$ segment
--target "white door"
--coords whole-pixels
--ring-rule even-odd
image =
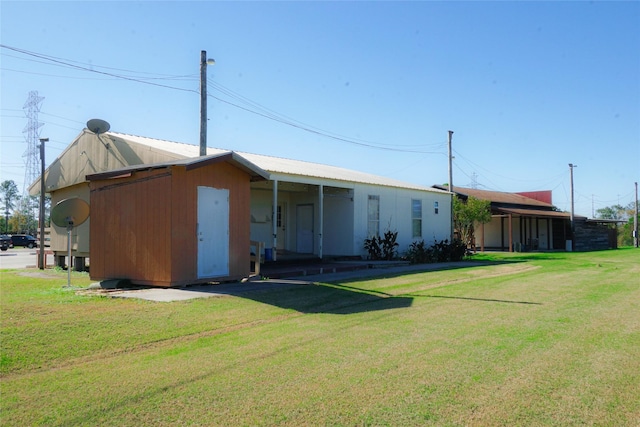
[[[209,187],[198,186],[197,227],[198,251],[198,278],[219,277],[229,275],[229,189],[217,189]]]
[[[298,205],[296,209],[296,251],[299,253],[313,253],[314,238],[313,233],[313,205],[309,204]]]

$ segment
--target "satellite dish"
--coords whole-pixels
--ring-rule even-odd
[[[87,122],[87,127],[90,131],[94,133],[99,134],[106,132],[110,129],[110,124],[107,122],[103,120],[99,119],[92,119]]]
[[[89,216],[89,205],[83,200],[77,197],[73,197],[61,201],[54,206],[51,211],[51,219],[55,225],[62,227],[72,227],[80,225],[86,221]]]
[[[89,216],[89,206],[87,202],[77,197],[73,197],[61,201],[54,206],[51,211],[51,220],[58,226],[67,228],[68,246],[68,268],[67,266],[68,276],[67,287],[71,287],[71,278],[70,274],[71,268],[71,233],[74,226],[80,225],[86,221]]]

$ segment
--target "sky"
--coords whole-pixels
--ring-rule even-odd
[[[45,160],[48,166],[94,117],[108,121],[112,131],[198,145],[200,118],[200,51],[217,62],[207,67],[208,146],[327,164],[380,175],[424,186],[448,183],[448,131],[452,130],[453,185],[505,192],[552,190],[554,206],[571,211],[570,162],[573,167],[575,214],[590,217],[600,208],[635,201],[635,182],[640,181],[640,2],[554,2],[484,1],[342,2],[86,1],[0,1],[0,9],[0,180],[14,180],[21,191],[25,186],[28,141],[26,105],[32,90],[40,97],[37,138],[47,138]]]

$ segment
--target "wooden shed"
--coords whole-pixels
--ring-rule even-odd
[[[268,179],[269,174],[233,151],[221,154],[180,160],[152,165],[141,165],[86,176],[90,183],[91,233],[90,248],[91,258],[90,275],[93,280],[127,279],[136,284],[170,287],[204,282],[234,280],[248,277],[250,270],[250,185],[252,181]]]

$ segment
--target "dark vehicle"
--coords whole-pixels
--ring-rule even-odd
[[[21,246],[31,248],[37,247],[37,239],[33,236],[22,234],[11,235],[11,240],[14,247]]]
[[[0,235],[0,248],[2,251],[6,251],[8,248],[12,246],[12,244],[10,236],[4,235]]]

